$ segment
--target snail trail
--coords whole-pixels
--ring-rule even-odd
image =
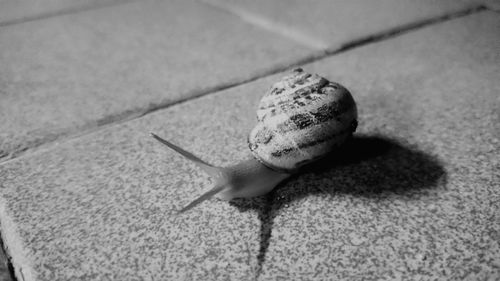
[[[367,197],[388,198],[392,195],[405,196],[411,199],[416,199],[425,194],[425,190],[437,186],[441,180],[446,180],[444,169],[437,159],[415,148],[403,145],[394,140],[379,136],[355,136],[339,149],[323,159],[308,167],[301,173],[292,177],[281,184],[267,195],[249,199],[235,199],[229,202],[241,211],[255,210],[261,222],[260,235],[260,247],[257,259],[257,277],[261,272],[262,268],[270,242],[274,219],[279,214],[281,209],[286,207],[292,202],[313,194],[328,194],[332,196],[341,193]],[[328,179],[326,184],[324,178]]]

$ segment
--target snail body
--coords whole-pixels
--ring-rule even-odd
[[[355,102],[348,90],[339,84],[330,81],[316,74],[309,74],[298,68],[273,85],[261,100],[257,110],[257,124],[248,135],[248,145],[253,157],[247,160],[227,168],[215,167],[177,146],[153,134],[154,138],[191,160],[208,173],[215,181],[214,187],[192,202],[179,212],[183,212],[214,196],[227,200],[242,197],[252,197],[266,194],[282,181],[300,170],[300,168],[325,156],[347,140],[357,128],[357,110]]]

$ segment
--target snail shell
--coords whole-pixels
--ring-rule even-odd
[[[248,139],[249,147],[254,157],[264,165],[276,171],[290,173],[294,173],[303,166],[325,156],[351,136],[357,126],[357,110],[355,102],[349,91],[340,84],[332,82],[316,74],[309,74],[300,68],[296,68],[292,73],[273,85],[260,101],[257,112],[257,124],[250,133]]]

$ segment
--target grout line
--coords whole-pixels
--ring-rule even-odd
[[[273,67],[253,75],[248,78],[240,79],[220,84],[210,88],[192,92],[188,97],[171,102],[160,103],[141,110],[130,111],[106,117],[95,122],[98,125],[94,127],[84,126],[80,129],[81,133],[68,133],[42,144],[37,144],[20,151],[11,153],[10,156],[0,157],[0,166],[22,159],[25,157],[48,150],[62,142],[70,141],[86,135],[101,131],[113,126],[137,119],[163,109],[194,100],[199,98],[246,84],[287,70],[291,68],[315,62],[325,58],[346,52],[356,48],[393,38],[418,29],[438,23],[462,17],[483,11],[488,10],[485,6],[479,5],[446,15],[401,26],[371,35],[359,38],[341,46],[316,52],[291,62]]]
[[[240,79],[233,81],[220,84],[216,86],[205,89],[194,94],[189,97],[180,99],[174,102],[166,104],[159,104],[151,107],[140,116],[139,117],[173,106],[194,100],[202,97],[208,95],[240,86],[241,85],[247,84],[260,79],[285,71],[294,67],[316,61],[321,59],[327,56],[327,52],[323,51],[314,52],[313,53],[293,61],[272,67],[257,74],[252,75],[248,78]]]
[[[216,2],[204,0],[200,0],[205,4],[223,12],[229,13],[234,16],[235,15],[239,17],[243,21],[260,28],[280,35],[303,46],[317,50],[322,50],[327,49],[328,43],[300,31],[285,24],[275,22],[268,18],[248,11],[235,5],[227,3],[223,4]]]
[[[85,5],[72,7],[68,7],[58,10],[52,11],[42,12],[38,14],[13,19],[2,22],[0,20],[0,27],[4,27],[19,24],[35,21],[46,19],[54,17],[72,14],[76,14],[82,12],[93,10],[125,4],[137,1],[135,0],[110,0],[112,1],[101,3],[90,3]]]
[[[355,39],[348,43],[342,45],[340,49],[331,51],[327,50],[327,54],[336,54],[339,50],[343,52],[357,47],[381,41],[401,35],[424,27],[454,19],[470,15],[476,13],[484,11],[489,9],[483,5],[478,5],[470,7],[455,12],[432,18],[414,22],[406,24],[373,34]]]
[[[237,79],[208,88],[187,93],[187,97],[172,101],[151,105],[144,109],[139,109],[134,111],[130,111],[126,114],[121,113],[103,118],[91,123],[98,125],[92,128],[89,125],[79,128],[80,132],[71,132],[60,136],[41,144],[35,144],[31,147],[28,147],[19,151],[12,152],[3,157],[0,157],[0,166],[5,165],[11,162],[20,160],[26,157],[38,154],[51,149],[56,146],[61,142],[66,142],[116,126],[126,122],[131,121],[161,110],[209,95],[232,88],[249,83],[256,80],[281,72],[296,66],[313,62],[325,57],[326,53],[322,51],[313,53],[291,62],[273,67],[253,75],[247,78]]]
[[[486,10],[483,5],[470,8],[450,14],[439,17],[405,25],[401,27],[396,28],[365,37],[360,38],[349,43],[344,44],[340,47],[318,51],[294,61],[274,67],[254,75],[248,78],[221,84],[195,93],[186,98],[169,103],[154,105],[138,116],[141,117],[154,112],[160,110],[196,99],[206,95],[209,95],[255,81],[259,79],[285,71],[291,68],[310,63],[338,54],[348,51],[355,48],[374,43],[398,36],[423,27],[437,23],[465,16]]]

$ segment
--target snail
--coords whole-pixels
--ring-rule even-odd
[[[332,82],[316,74],[310,74],[297,67],[292,72],[273,85],[262,98],[257,110],[257,123],[248,136],[248,146],[253,157],[230,167],[215,167],[168,141],[161,138],[155,134],[151,133],[154,138],[196,164],[216,181],[212,188],[183,208],[179,212],[184,212],[212,197],[216,196],[224,200],[230,200],[234,198],[259,196],[269,192],[282,181],[298,171],[303,167],[327,155],[347,140],[357,128],[357,109],[355,101],[349,91],[338,83]]]

